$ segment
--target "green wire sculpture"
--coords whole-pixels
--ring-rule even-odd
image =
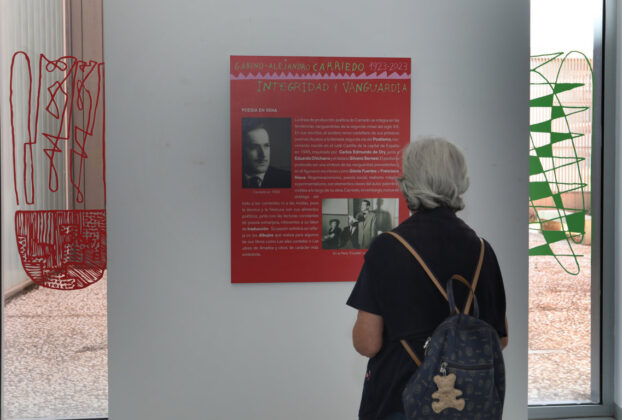
[[[538,111],[550,112],[550,119],[536,122],[532,119],[530,127],[530,176],[529,193],[530,205],[537,227],[530,225],[530,229],[540,230],[546,243],[530,248],[529,256],[552,256],[568,274],[577,275],[580,271],[579,258],[572,245],[582,242],[585,234],[586,211],[585,200],[585,188],[588,184],[584,182],[579,165],[586,158],[578,156],[576,140],[585,136],[572,126],[574,122],[568,118],[572,115],[592,111],[593,95],[591,91],[593,84],[593,70],[590,61],[586,55],[577,51],[571,51],[565,55],[561,52],[550,54],[532,56],[531,80],[532,92],[545,90],[545,94],[530,99],[530,108],[533,114]],[[565,64],[571,55],[577,55],[586,61],[589,69],[589,79],[585,83],[562,80]],[[578,91],[582,89],[590,89],[590,106],[567,104],[564,92]],[[569,208],[564,205],[562,195],[571,192],[580,192],[582,206],[579,208]],[[567,254],[558,253],[550,246],[555,243],[565,241],[569,250]],[[560,168],[576,170],[577,180],[565,180]],[[572,257],[575,267],[568,266],[560,257]],[[561,230],[550,230],[544,225],[554,221]],[[560,146],[565,146],[566,150],[571,150],[573,154],[559,155]],[[535,202],[551,198],[553,205],[543,205]],[[544,73],[552,74],[551,69],[555,74],[554,81],[547,78]],[[555,72],[550,66],[558,66]],[[549,66],[547,71],[543,71],[545,66]]]

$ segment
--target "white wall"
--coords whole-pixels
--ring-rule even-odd
[[[354,419],[358,408],[365,362],[350,346],[350,330],[356,313],[344,305],[353,283],[230,285],[229,147],[229,54],[277,55],[392,56],[413,57],[412,105],[412,134],[436,133],[460,143],[468,155],[472,183],[463,217],[494,245],[505,277],[510,323],[510,348],[505,352],[509,376],[505,419],[527,418],[527,257],[529,18],[529,1],[471,0],[463,3],[449,0],[423,1],[320,0],[298,4],[290,0],[222,1],[107,0],[104,7],[107,108],[107,167],[109,246],[109,353],[110,419]]]

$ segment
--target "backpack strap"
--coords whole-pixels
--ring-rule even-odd
[[[481,245],[480,253],[477,267],[472,281],[470,284],[463,276],[456,274],[451,278],[459,281],[467,286],[470,290],[469,296],[464,308],[463,313],[468,313],[473,300],[474,291],[475,291],[481,270],[485,251],[485,245],[483,239],[479,238]],[[400,235],[393,231],[385,232],[390,234],[400,241],[404,246],[416,259],[442,295],[447,300],[449,299],[445,290],[422,258],[406,240]],[[459,312],[457,308],[455,312]]]
[[[470,288],[473,293],[469,293],[469,296],[465,305],[464,313],[468,313],[471,304],[473,300],[473,298],[477,285],[483,262],[485,251],[485,245],[483,239],[480,237],[479,239],[481,244],[481,248],[478,263]]]
[[[440,292],[447,301],[449,299],[445,290],[427,265],[421,257],[407,241],[401,236],[395,232],[390,231],[385,233],[390,234],[400,241],[404,246],[416,259]]]
[[[392,231],[388,231],[387,233],[393,236],[412,254],[446,300],[449,300],[447,293],[433,273],[422,258],[408,242],[400,235]],[[477,267],[472,283],[470,283],[461,275],[455,274],[452,278],[465,284],[470,289],[469,297],[466,304],[465,303],[464,313],[467,313],[473,300],[474,292],[481,270],[485,248],[483,240],[480,237],[481,249]],[[405,339],[401,339],[400,342],[403,347],[417,366],[420,367],[422,363]],[[457,308],[455,312],[459,312]]]
[[[406,351],[417,366],[417,367],[421,366],[422,362],[420,360],[416,355],[405,339],[401,339],[400,342]]]

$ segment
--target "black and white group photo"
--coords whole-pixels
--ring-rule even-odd
[[[324,199],[322,203],[322,249],[367,249],[375,237],[382,233],[393,229],[398,223],[398,198],[350,198],[348,199]]]

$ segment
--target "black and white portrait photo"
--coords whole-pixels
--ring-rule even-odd
[[[242,188],[291,188],[291,118],[242,118]]]

